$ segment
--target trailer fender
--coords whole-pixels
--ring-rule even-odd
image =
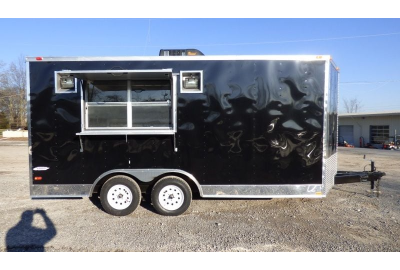
[[[105,178],[110,175],[117,174],[123,174],[131,176],[143,183],[148,183],[161,176],[161,175],[176,174],[180,174],[187,177],[189,179],[196,185],[199,191],[201,197],[203,197],[203,191],[201,186],[195,177],[191,174],[185,171],[176,169],[116,169],[105,172],[98,177],[92,185],[89,194],[89,198],[93,195],[96,185]]]

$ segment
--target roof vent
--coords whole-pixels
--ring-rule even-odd
[[[204,55],[202,52],[196,49],[161,49],[159,53],[159,56],[193,56]]]

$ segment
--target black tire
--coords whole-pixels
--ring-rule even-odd
[[[140,203],[141,199],[141,191],[139,186],[133,179],[126,176],[119,175],[109,178],[101,188],[100,197],[101,204],[105,211],[110,214],[116,216],[123,216],[128,215],[137,209]]]
[[[153,206],[158,213],[162,215],[169,216],[176,216],[184,213],[190,206],[192,199],[192,193],[189,185],[182,179],[178,177],[174,176],[168,176],[159,180],[153,187],[151,194],[151,198]]]

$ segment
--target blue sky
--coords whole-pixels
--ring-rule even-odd
[[[303,54],[320,55],[327,54],[332,56],[334,61],[340,68],[340,89],[339,108],[343,112],[343,99],[357,98],[363,105],[361,112],[375,111],[400,110],[400,26],[400,19],[235,19],[94,19],[34,19],[0,19],[0,28],[2,35],[0,42],[0,61],[8,63],[17,59],[20,55],[29,56],[156,56],[161,48],[197,48],[207,55],[299,55]]]

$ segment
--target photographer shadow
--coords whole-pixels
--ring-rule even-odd
[[[46,214],[45,210],[41,209],[37,209],[33,211],[31,210],[24,211],[21,216],[21,219],[16,226],[15,226],[8,231],[6,237],[6,246],[8,252],[44,252],[45,250],[44,245],[52,239],[57,233],[55,227],[53,223]],[[41,216],[46,226],[44,229],[33,226],[33,222],[35,213]]]

